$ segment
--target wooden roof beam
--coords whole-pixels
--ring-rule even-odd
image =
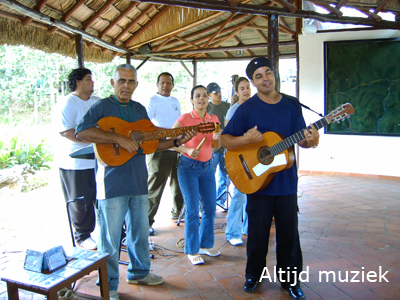
[[[34,9],[40,12],[43,7],[44,7],[48,0],[43,0],[39,1],[35,6]],[[22,22],[23,25],[25,26],[29,25],[29,24],[33,19],[30,17],[25,17],[25,18]]]
[[[275,3],[279,4],[285,8],[292,13],[295,13],[297,11],[297,7],[293,4],[284,0],[271,0]]]
[[[177,38],[177,36],[173,37],[175,36],[172,36],[166,39],[165,40],[165,41],[153,49],[154,52],[155,50],[155,52],[159,50],[166,45],[166,44],[172,40],[172,39]]]
[[[235,0],[224,0],[232,7],[237,7],[237,6],[239,3],[239,1]]]
[[[150,57],[157,56],[169,55],[192,54],[196,54],[200,52],[202,53],[213,52],[234,51],[234,50],[247,49],[265,48],[269,45],[266,43],[262,43],[260,44],[244,45],[229,47],[207,48],[179,51],[167,51],[155,53],[153,52],[147,54],[144,56],[152,56]],[[290,46],[295,45],[295,41],[291,41],[289,42],[281,42],[280,41],[279,46]]]
[[[103,38],[108,31],[110,30],[120,21],[129,13],[138,5],[138,2],[133,2],[122,12],[121,12],[119,16],[112,21],[112,23],[107,26],[99,35],[100,38]]]
[[[387,4],[390,0],[382,0],[378,7],[373,11],[376,13],[376,14],[382,10]]]
[[[220,35],[220,33],[227,24],[231,21],[235,14],[231,14],[220,27],[211,37],[207,43],[202,47],[205,48],[214,40],[214,39],[219,33]]]
[[[228,12],[235,13],[264,16],[274,14],[296,18],[309,18],[324,22],[329,22],[345,24],[350,24],[372,26],[376,28],[395,29],[400,29],[400,24],[397,22],[384,20],[378,23],[370,18],[351,17],[345,16],[339,18],[332,14],[326,14],[313,11],[298,9],[293,13],[285,9],[287,8],[273,7],[269,7],[262,5],[254,5],[239,3],[237,7],[230,7],[229,4],[223,1],[201,0],[143,0],[140,2],[147,2],[193,8]],[[315,4],[321,1],[313,1]]]
[[[211,20],[215,19],[225,14],[227,12],[217,12],[217,13],[213,15],[193,23],[186,26],[163,35],[146,41],[131,47],[130,49],[135,49],[139,48],[144,45],[149,43],[153,43],[168,37],[176,35],[191,29]],[[252,0],[245,0],[240,4],[244,4],[254,1]],[[241,14],[243,15],[236,16],[235,18],[240,16],[245,17],[246,15]],[[151,1],[146,1],[149,2]]]
[[[184,36],[181,38],[187,39],[185,40],[190,39],[196,37],[205,33],[213,30],[217,28],[223,24],[223,22],[208,27],[207,28],[195,33]],[[236,15],[232,20],[232,22],[236,21],[245,17],[247,16],[245,15]],[[177,40],[172,42],[167,46],[180,42]],[[221,31],[224,32],[224,31],[225,30]],[[135,48],[137,47],[136,45]]]
[[[346,5],[350,0],[341,0],[336,6],[337,9],[340,10],[340,8]]]
[[[382,22],[382,17],[381,17],[375,13],[371,12],[367,9],[357,9],[361,12],[367,15],[367,16],[371,18],[377,22]]]
[[[236,36],[233,36],[233,39],[238,43],[238,47],[240,45],[244,45],[243,44],[240,39]],[[247,49],[244,49],[245,52],[251,56],[254,56],[254,53],[250,50],[246,48]]]
[[[153,25],[156,20],[158,19],[169,10],[170,6],[163,6],[156,15],[139,30],[132,35],[124,44],[124,47],[129,47],[129,43],[130,44],[139,36],[152,25]]]
[[[139,16],[135,19],[126,27],[125,28],[113,41],[114,44],[120,39],[127,33],[129,32],[129,30],[133,28],[140,20],[141,19],[147,15],[152,9],[156,7],[155,4],[149,5],[146,9],[141,12]]]
[[[82,28],[83,30],[87,30],[96,20],[96,19],[100,17],[103,12],[111,6],[116,0],[108,0],[105,4],[98,9],[93,16],[88,19],[83,25]]]
[[[330,11],[330,12],[335,14],[338,18],[341,18],[343,16],[343,12],[340,11],[340,10],[333,6],[325,4],[317,3],[319,4],[314,4],[321,7],[322,7],[327,10]]]
[[[234,27],[226,28],[221,31],[221,35],[222,34],[229,32],[230,32],[235,29],[247,26],[250,23],[255,22],[251,20],[237,25]],[[208,40],[211,35],[210,35],[203,37],[192,42],[194,43],[200,43],[205,41]],[[177,46],[168,50],[169,51],[182,50],[180,49],[186,48],[186,45]],[[188,36],[183,37],[188,40],[189,36]],[[193,36],[197,36],[198,34],[194,35],[190,35]]]
[[[265,43],[269,43],[268,42],[267,36],[266,38],[265,36],[261,31],[257,29],[256,31],[255,29],[256,32]]]
[[[279,24],[279,30],[284,33],[292,35],[292,36],[295,35],[295,31],[294,31],[288,27],[282,18],[280,16],[279,21],[280,23],[284,23],[283,24]],[[262,16],[262,18],[266,20],[268,23],[268,17]],[[266,27],[267,29],[265,30],[268,30],[268,27]],[[261,27],[260,29],[262,29]],[[283,25],[284,24],[286,25]]]
[[[78,10],[79,7],[84,4],[85,0],[79,0],[61,17],[60,21],[65,22],[69,19],[76,10]],[[56,27],[52,27],[48,30],[52,35],[58,28]]]

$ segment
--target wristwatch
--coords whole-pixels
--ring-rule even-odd
[[[180,144],[179,146],[177,142],[178,140],[179,139],[175,139],[173,143],[176,148],[180,147]]]

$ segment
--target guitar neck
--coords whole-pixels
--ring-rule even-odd
[[[269,148],[272,157],[278,154],[291,147],[295,144],[304,139],[305,137],[304,133],[304,129],[297,132],[285,139]],[[328,120],[324,117],[318,121],[313,124],[318,130],[329,124]],[[311,129],[311,126],[308,126],[307,129]]]
[[[144,141],[157,140],[162,139],[168,137],[173,137],[181,135],[189,131],[194,131],[198,132],[199,130],[197,125],[194,126],[182,127],[179,128],[167,129],[145,132],[143,134]]]

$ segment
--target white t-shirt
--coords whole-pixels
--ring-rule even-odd
[[[91,106],[101,98],[92,95],[86,102],[77,96],[70,93],[57,103],[54,119],[55,129],[59,137],[57,141],[55,155],[57,164],[60,168],[68,170],[78,170],[93,169],[95,166],[95,160],[87,159],[81,159],[71,158],[69,154],[79,149],[89,146],[91,144],[74,142],[67,138],[61,136],[60,133],[76,127],[79,122],[83,117]]]
[[[148,116],[151,121],[155,126],[159,127],[168,128],[172,128],[175,122],[181,114],[180,104],[178,99],[172,96],[166,97],[156,94],[150,98],[150,100],[146,108]]]

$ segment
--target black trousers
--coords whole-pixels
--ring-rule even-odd
[[[88,238],[89,238],[95,227],[96,218],[94,204],[95,206],[96,194],[95,169],[79,170],[65,170],[60,168],[59,170],[61,183],[62,188],[66,202],[74,199],[78,199],[77,201],[73,202],[68,205],[71,218],[71,222],[75,230],[74,236],[76,241],[79,242],[83,241]]]
[[[272,218],[275,217],[276,237],[276,246],[277,260],[276,271],[280,270],[284,272],[282,278],[281,285],[288,288],[291,283],[298,282],[298,275],[302,270],[303,262],[298,230],[298,214],[297,195],[279,196],[267,196],[250,194],[252,195],[247,195],[247,204],[246,211],[248,215],[248,231],[247,254],[246,279],[259,280],[266,265],[266,258],[268,251],[268,247]],[[274,275],[269,269],[271,277]]]

